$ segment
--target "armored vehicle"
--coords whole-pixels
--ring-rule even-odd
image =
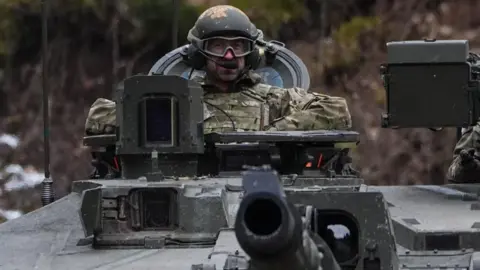
[[[343,269],[478,269],[479,221],[474,212],[480,209],[477,185],[460,184],[440,186],[366,186],[363,179],[349,170],[349,160],[337,158],[359,142],[358,133],[351,131],[266,132],[241,132],[202,134],[202,88],[195,82],[174,74],[151,74],[127,78],[116,92],[118,130],[116,134],[86,137],[84,141],[96,153],[107,152],[107,146],[115,145],[115,158],[121,166],[118,177],[107,173],[103,178],[75,181],[70,194],[33,212],[0,225],[1,248],[0,269],[274,269],[311,269],[293,253],[307,257],[312,264],[319,261],[317,252],[308,253],[302,246],[299,221],[300,215],[313,240],[317,236],[329,246],[326,251],[315,241],[324,254],[321,267],[336,268],[337,263]],[[472,124],[477,109],[476,104],[472,65],[467,62],[468,41],[414,41],[388,43],[389,62],[382,67],[389,99],[383,125],[399,127],[446,127]],[[434,93],[444,107],[431,107],[427,111],[412,101],[408,110],[399,105],[413,97],[421,100]],[[314,160],[311,149],[316,153],[329,152],[330,156],[312,168],[305,165]],[[465,109],[449,110],[447,100],[463,103]],[[255,168],[268,164],[273,170]]]
[[[51,182],[47,164],[44,199],[46,206],[0,225],[0,269],[189,269],[193,270],[238,269],[362,269],[371,270],[402,269],[479,269],[480,221],[475,214],[480,207],[478,200],[479,190],[478,185],[454,184],[439,186],[368,186],[351,168],[347,152],[359,142],[359,134],[353,131],[239,132],[203,134],[203,118],[202,89],[199,84],[185,78],[181,47],[158,61],[149,74],[127,78],[115,93],[117,125],[117,134],[85,137],[84,143],[91,148],[96,161],[97,172],[92,179],[74,181],[71,194],[52,202]],[[478,118],[478,80],[475,68],[468,61],[468,41],[412,41],[388,43],[388,62],[382,68],[388,98],[383,127],[456,127],[474,124]],[[264,68],[277,72],[283,80],[264,79],[268,83],[309,88],[309,75],[300,59],[279,43],[259,42],[266,53]],[[100,165],[105,159],[113,161],[115,170]]]

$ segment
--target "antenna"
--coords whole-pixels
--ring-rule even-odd
[[[173,15],[172,34],[172,44],[173,50],[177,48],[178,46],[178,42],[179,14],[179,0],[172,0],[173,10]]]
[[[44,179],[42,183],[42,193],[41,198],[43,206],[50,204],[54,201],[53,186],[53,182],[50,176],[50,130],[49,107],[49,99],[48,76],[48,68],[47,64],[48,50],[48,37],[47,26],[48,4],[48,0],[42,0],[42,70],[43,107],[44,135]]]
[[[321,0],[320,3],[320,35],[318,51],[317,55],[318,59],[323,59],[323,54],[325,41],[324,40],[326,36],[326,29],[327,31],[326,25],[327,19],[326,21],[328,0]],[[319,61],[318,65],[320,65],[325,64],[320,61]]]

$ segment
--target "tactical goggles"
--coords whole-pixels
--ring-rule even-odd
[[[245,56],[251,53],[253,49],[254,44],[252,40],[247,38],[241,37],[214,37],[203,40],[203,48],[204,52],[210,55],[218,57],[224,57],[228,50],[232,51],[235,57],[240,57]]]

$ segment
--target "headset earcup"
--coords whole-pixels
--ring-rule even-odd
[[[190,67],[191,67],[196,70],[200,70],[205,66],[206,62],[204,56],[199,52],[197,48],[191,44],[189,44],[186,53],[184,56],[184,59]]]
[[[257,69],[261,63],[261,59],[260,52],[258,47],[254,47],[256,48],[246,57],[246,65],[250,67],[253,70]]]

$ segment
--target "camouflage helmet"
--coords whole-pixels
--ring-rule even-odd
[[[198,41],[217,36],[228,35],[232,35],[240,37],[244,37],[253,40],[257,40],[261,33],[251,21],[247,15],[244,12],[237,8],[229,5],[217,5],[206,10],[200,15],[192,29],[189,31],[187,39],[190,43],[198,43]]]

